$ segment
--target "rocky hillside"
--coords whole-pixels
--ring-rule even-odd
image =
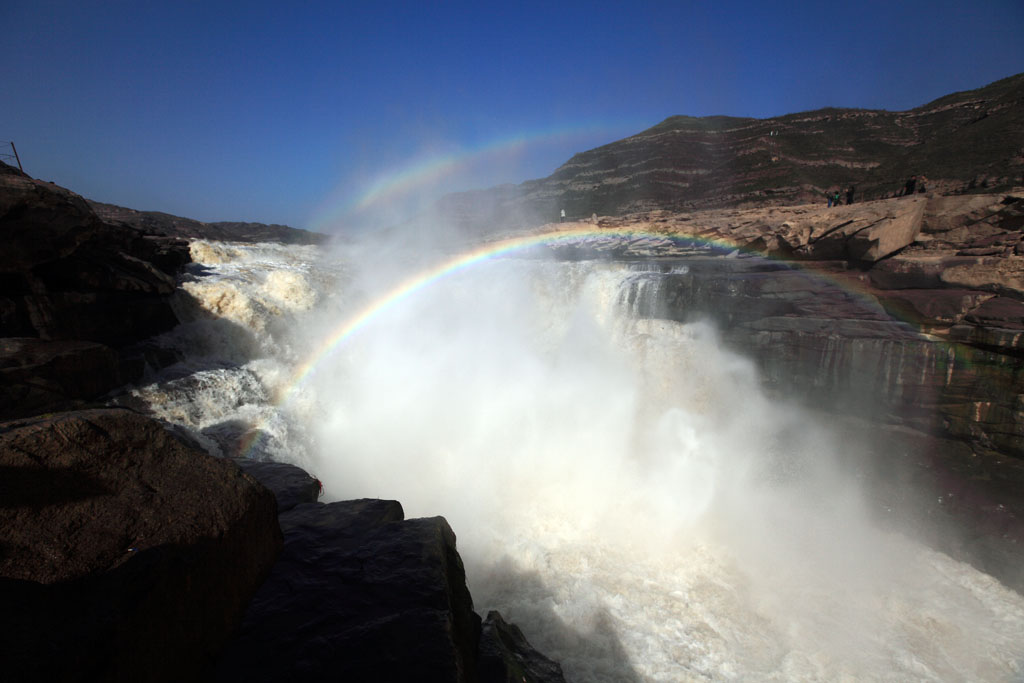
[[[764,119],[674,116],[637,135],[577,154],[547,178],[487,190],[449,195],[437,205],[442,216],[473,232],[489,229],[523,227],[556,220],[563,208],[570,220],[656,209],[685,210],[732,206],[824,202],[824,192],[856,186],[856,199],[892,198],[911,175],[925,175],[927,188],[943,192],[996,191],[1024,183],[1024,73],[972,91],[953,94],[904,112],[831,108]]]
[[[94,212],[105,221],[124,224],[146,232],[153,232],[185,239],[202,239],[239,242],[277,242],[285,244],[322,244],[328,239],[326,235],[283,225],[242,222],[218,222],[208,223],[155,211],[143,211],[87,200]]]

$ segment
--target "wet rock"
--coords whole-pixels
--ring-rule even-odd
[[[258,461],[245,458],[234,459],[241,469],[275,494],[279,514],[291,510],[302,503],[316,503],[322,492],[322,485],[317,479],[298,467],[290,464],[267,461]]]
[[[323,504],[302,504],[280,516],[285,543],[280,559],[250,605],[242,625],[221,658],[216,678],[221,681],[401,681],[405,680],[476,681],[476,653],[480,630],[480,618],[473,612],[462,563],[455,547],[455,535],[443,518],[405,520],[400,504],[394,501],[358,500]]]
[[[182,443],[156,421],[123,409],[95,409],[0,424],[0,598],[5,614],[0,624],[0,652],[6,681],[168,681],[201,680],[274,560],[282,544],[273,495],[229,461],[214,458]]]
[[[490,611],[483,623],[479,651],[479,680],[483,683],[519,683],[525,681],[532,683],[565,683],[561,666],[534,649],[517,626],[506,622],[498,611]]]

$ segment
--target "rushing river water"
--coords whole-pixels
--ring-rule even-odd
[[[230,451],[242,434],[247,456],[294,462],[322,479],[328,499],[372,497],[400,499],[408,517],[444,515],[455,530],[478,612],[497,608],[575,681],[788,680],[1019,680],[1024,674],[1024,598],[972,567],[870,523],[860,481],[841,463],[854,444],[837,439],[820,420],[762,394],[754,365],[723,348],[711,326],[639,318],[624,292],[634,272],[625,264],[492,258],[390,297],[399,268],[358,269],[341,257],[323,260],[315,247],[195,243],[196,266],[184,286],[180,312],[192,320],[165,339],[190,357],[137,392],[162,418],[190,427],[212,452]]]

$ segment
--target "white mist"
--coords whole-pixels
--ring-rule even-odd
[[[409,516],[444,515],[456,531],[478,610],[499,609],[575,680],[833,680],[840,679],[1005,680],[1018,675],[1024,644],[1024,606],[1020,597],[965,565],[870,527],[857,484],[836,467],[844,448],[809,417],[763,397],[752,364],[727,352],[707,325],[631,319],[618,297],[628,272],[623,266],[511,260],[494,260],[433,283],[376,316],[321,363],[308,388],[315,397],[317,445],[309,462],[333,497],[398,498]]]

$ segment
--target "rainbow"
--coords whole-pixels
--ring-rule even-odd
[[[704,245],[732,250],[744,249],[737,244],[720,240],[711,240],[694,236],[672,235],[643,231],[621,230],[603,230],[592,228],[573,228],[515,237],[484,244],[415,275],[403,282],[344,322],[328,335],[295,371],[281,396],[281,403],[286,402],[296,389],[305,382],[321,361],[380,314],[432,284],[486,260],[539,246],[552,246],[612,238],[644,238],[666,240],[691,245]]]
[[[735,242],[692,235],[659,233],[645,230],[603,229],[592,227],[575,227],[514,237],[483,244],[413,276],[404,281],[368,305],[334,329],[295,370],[279,397],[279,404],[284,403],[307,379],[323,359],[383,312],[434,283],[486,260],[539,246],[554,247],[582,242],[615,239],[640,239],[665,240],[688,246],[700,246],[765,255]],[[837,285],[850,290],[850,283],[835,281]],[[864,293],[857,293],[866,300],[871,298]]]
[[[554,141],[571,141],[602,136],[614,139],[623,136],[623,132],[638,130],[645,126],[627,123],[613,124],[594,123],[588,124],[551,128],[517,134],[465,149],[434,155],[411,162],[390,173],[381,176],[355,196],[350,196],[348,184],[340,185],[314,214],[310,229],[327,232],[345,217],[353,216],[412,192],[418,188],[427,187],[469,169],[483,161],[494,162],[519,154],[529,148],[548,146]]]
[[[572,227],[503,239],[482,244],[412,276],[367,305],[333,329],[295,369],[276,397],[275,405],[284,406],[309,379],[321,363],[384,312],[428,287],[452,275],[488,260],[539,246],[582,245],[614,239],[645,239],[669,241],[682,246],[711,248],[748,253],[765,258],[771,258],[761,252],[732,241],[678,233],[669,234],[640,229],[600,229],[594,226],[576,224]],[[807,276],[824,280],[851,293],[867,304],[877,306],[877,301],[865,290],[848,281],[812,270]],[[259,425],[243,445],[242,452],[248,456],[259,436]],[[792,269],[807,272],[802,264],[784,261]]]

